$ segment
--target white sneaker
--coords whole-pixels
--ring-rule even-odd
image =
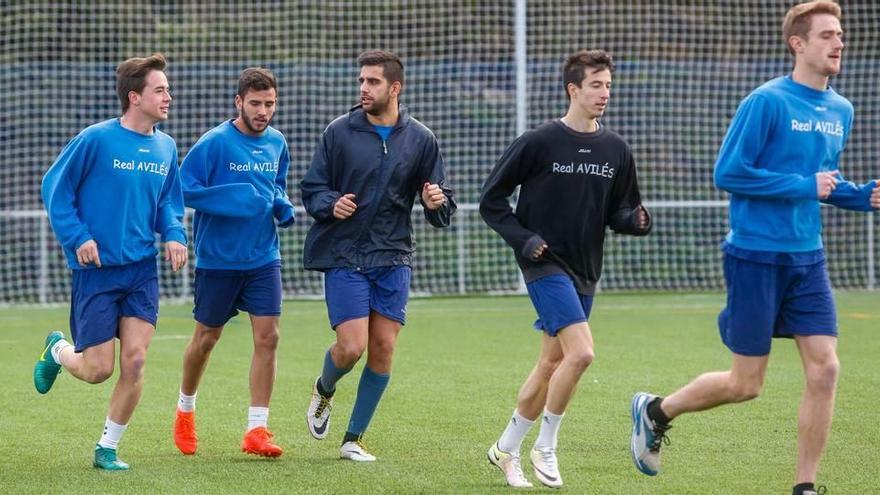
[[[361,462],[371,462],[376,460],[376,457],[366,451],[365,447],[360,440],[345,442],[340,449],[340,458]]]
[[[508,485],[512,487],[521,488],[529,488],[533,486],[525,477],[522,470],[519,453],[509,453],[501,450],[496,441],[488,451],[487,456],[490,463],[496,466],[504,473]]]
[[[561,476],[558,469],[558,462],[555,449],[551,447],[545,448],[533,448],[530,453],[530,459],[536,476],[540,482],[546,486],[553,488],[561,488],[563,484]]]
[[[309,431],[314,438],[320,440],[326,438],[329,432],[329,425],[330,415],[332,408],[332,397],[325,397],[318,392],[317,383],[320,377],[317,378],[313,387],[313,391],[312,396],[306,417]]]

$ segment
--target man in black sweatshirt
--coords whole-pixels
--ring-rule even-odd
[[[631,149],[624,140],[598,122],[608,103],[614,66],[611,55],[601,50],[583,51],[570,55],[563,66],[563,85],[570,102],[567,114],[523,134],[509,146],[487,179],[480,200],[480,213],[488,225],[500,234],[512,248],[538,315],[534,327],[543,332],[539,360],[519,392],[516,410],[498,441],[488,451],[489,460],[503,471],[509,485],[516,487],[532,486],[522,473],[519,454],[522,439],[543,411],[540,432],[530,455],[536,478],[547,487],[562,487],[556,455],[557,433],[563,415],[580,378],[593,359],[593,341],[588,322],[596,285],[600,277],[606,226],[619,233],[643,236],[651,230],[651,218],[641,201]],[[507,200],[519,185],[520,190],[515,213]]]

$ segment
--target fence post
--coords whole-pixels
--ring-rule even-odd
[[[876,281],[875,278],[875,260],[874,237],[874,212],[870,212],[866,215],[867,229],[866,227],[867,237],[867,278],[868,290],[874,290]]]
[[[466,245],[466,222],[460,217],[458,222],[456,222],[457,246],[457,250],[458,254],[457,259],[458,281],[458,294],[466,294],[466,282],[465,271],[466,267],[465,258],[467,254]]]
[[[527,130],[528,122],[527,77],[527,18],[526,14],[527,6],[526,0],[516,0],[515,5],[515,54],[516,76],[516,132],[518,137]],[[518,277],[518,293],[526,293],[526,286],[521,272],[517,269]]]
[[[38,299],[40,304],[46,304],[48,301],[47,293],[48,287],[48,250],[47,245],[49,241],[48,236],[48,218],[39,217],[40,224],[39,231],[39,246],[40,265],[38,281]]]

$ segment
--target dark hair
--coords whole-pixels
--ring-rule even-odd
[[[379,50],[369,50],[360,54],[357,59],[359,67],[370,66],[382,66],[383,70],[383,76],[391,83],[398,81],[402,86],[404,83],[404,67],[402,62],[398,56],[390,52]]]
[[[277,92],[277,83],[274,75],[270,70],[259,67],[251,67],[243,70],[240,74],[237,95],[243,98],[249,90],[263,91],[264,90],[275,89]]]
[[[810,30],[812,26],[812,17],[817,14],[829,14],[835,17],[839,20],[842,15],[841,8],[834,1],[820,0],[816,0],[793,6],[786,14],[783,21],[782,30],[784,41],[789,51],[793,56],[795,53],[789,42],[790,36],[797,36],[803,39],[807,39]]]
[[[603,50],[582,50],[568,56],[563,66],[563,88],[568,98],[571,99],[567,89],[569,84],[574,84],[580,88],[582,83],[586,76],[585,72],[587,68],[592,68],[594,73],[603,70],[608,70],[613,73],[614,71],[614,65],[612,57],[609,53]]]
[[[117,77],[116,86],[117,93],[124,113],[128,110],[130,103],[128,95],[132,91],[139,93],[143,91],[146,85],[146,78],[151,71],[163,71],[166,67],[167,63],[163,54],[157,52],[146,58],[140,58],[138,57],[130,58],[120,63],[116,70]]]

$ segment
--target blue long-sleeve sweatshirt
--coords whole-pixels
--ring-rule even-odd
[[[295,212],[286,192],[286,178],[289,167],[289,151],[284,135],[270,126],[257,137],[244,134],[229,120],[206,132],[190,150],[184,159],[181,168],[181,179],[185,204],[195,210],[193,226],[195,242],[196,266],[200,268],[244,270],[260,267],[280,258],[279,241],[276,226],[287,227],[294,223]]]
[[[76,258],[75,250],[90,239],[96,242],[102,266],[125,265],[156,256],[155,233],[160,234],[163,242],[172,241],[186,244],[186,234],[182,222],[184,210],[179,178],[176,144],[170,136],[158,130],[147,136],[125,128],[116,119],[109,119],[86,128],[70,141],[43,177],[41,192],[51,225],[62,247],[71,269],[95,268],[95,265],[80,266]]]
[[[821,91],[798,83],[786,76],[771,80],[756,89],[742,101],[730,125],[721,147],[714,171],[714,179],[716,187],[730,193],[730,230],[725,241],[734,248],[777,253],[803,253],[822,249],[820,211],[815,174],[822,171],[837,171],[839,158],[844,149],[853,121],[853,105],[831,88]],[[847,181],[840,175],[840,182],[831,196],[824,202],[848,209],[866,211],[871,210],[869,199],[875,181],[859,186]]]

